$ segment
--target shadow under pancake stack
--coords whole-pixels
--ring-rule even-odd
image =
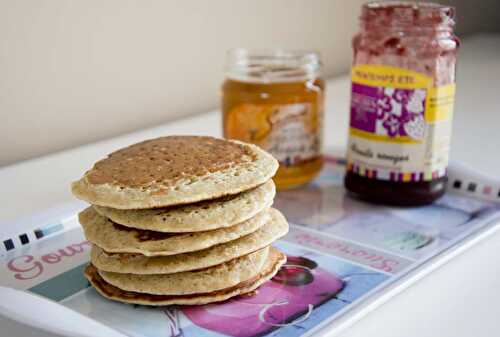
[[[262,284],[274,276],[286,260],[285,255],[270,245],[288,232],[288,223],[279,211],[271,207],[275,194],[275,186],[271,179],[278,167],[277,161],[269,154],[253,145],[209,137],[187,136],[169,136],[146,141],[115,152],[97,163],[79,180],[72,184],[72,191],[75,196],[90,203],[90,207],[79,213],[79,219],[88,240],[92,242],[91,261],[85,271],[85,275],[94,288],[104,296],[112,300],[145,305],[200,304],[222,301],[237,295],[251,293]]]

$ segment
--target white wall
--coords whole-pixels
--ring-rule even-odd
[[[169,1],[139,0],[0,0],[0,166],[21,160],[164,122],[180,116],[209,110],[217,107],[225,49],[238,46],[254,48],[275,47],[319,50],[323,55],[326,75],[331,76],[348,70],[350,59],[350,40],[357,28],[357,18],[362,0],[255,0],[251,1],[219,0],[206,1],[200,0]]]

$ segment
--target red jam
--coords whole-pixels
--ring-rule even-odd
[[[455,8],[430,3],[382,2],[365,4],[362,8],[361,30],[353,39],[353,62],[350,131],[348,153],[348,167],[345,179],[345,186],[354,195],[373,202],[398,205],[427,205],[444,194],[446,182],[446,169],[448,161],[455,82],[455,68],[459,41],[453,32]]]

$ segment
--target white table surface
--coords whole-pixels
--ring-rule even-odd
[[[499,336],[500,288],[500,234],[496,234],[452,261],[385,304],[342,333],[344,337],[375,336],[439,337]],[[76,179],[97,160],[113,150],[144,139],[171,134],[198,134],[221,136],[220,112],[213,111],[204,114],[115,138],[0,168],[1,204],[0,222],[42,210],[59,203],[73,200],[69,190],[69,183]],[[498,177],[500,164],[500,81],[500,35],[478,35],[464,40],[459,61],[452,150],[452,160],[464,162],[481,171]],[[328,81],[325,126],[325,142],[327,147],[343,154],[346,145],[350,81],[345,76]],[[6,336],[7,331],[17,331],[19,336],[53,336],[21,325],[14,322],[1,320],[0,336]],[[17,233],[18,229],[5,226],[0,229],[0,237]],[[92,128],[92,123],[88,124],[83,128]],[[34,137],[44,137],[42,132]]]

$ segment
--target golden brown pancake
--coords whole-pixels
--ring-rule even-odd
[[[141,254],[114,253],[110,253],[95,245],[91,248],[91,261],[94,266],[101,270],[119,273],[144,274],[168,274],[201,269],[217,265],[264,248],[288,232],[288,223],[282,214],[277,209],[270,209],[271,219],[256,231],[240,238],[199,251],[167,256],[162,256],[148,257]]]
[[[207,293],[201,293],[185,295],[154,295],[123,290],[108,283],[101,277],[97,269],[90,263],[85,270],[85,275],[91,284],[100,294],[109,299],[122,302],[137,304],[156,306],[177,304],[188,305],[198,305],[223,301],[238,295],[250,293],[256,289],[265,282],[270,279],[277,273],[279,269],[286,261],[286,256],[277,250],[271,250],[267,261],[259,274],[234,286],[224,289]]]
[[[167,233],[136,229],[116,224],[110,220],[100,215],[91,207],[90,207],[79,213],[79,220],[84,230],[84,234],[88,240],[102,248],[107,252],[118,253],[138,253],[148,256],[162,256],[173,255],[201,250],[223,243],[231,241],[254,232],[268,222],[270,217],[269,210],[264,210],[252,218],[231,227],[227,227],[203,232],[185,233]]]
[[[155,208],[190,203],[218,198],[227,195],[237,194],[263,184],[273,176],[278,168],[278,163],[271,155],[254,145],[210,137],[192,136],[168,136],[142,142],[111,153],[108,157],[99,161],[79,180],[72,184],[72,191],[75,196],[92,204],[119,209],[136,209]]]
[[[229,227],[249,219],[272,205],[275,194],[275,186],[272,180],[269,181],[253,189],[238,194],[192,204],[175,206],[164,208],[133,210],[124,210],[94,205],[94,209],[101,215],[110,219],[114,222],[126,226],[141,229],[163,232],[192,232],[205,231],[225,227]]]

